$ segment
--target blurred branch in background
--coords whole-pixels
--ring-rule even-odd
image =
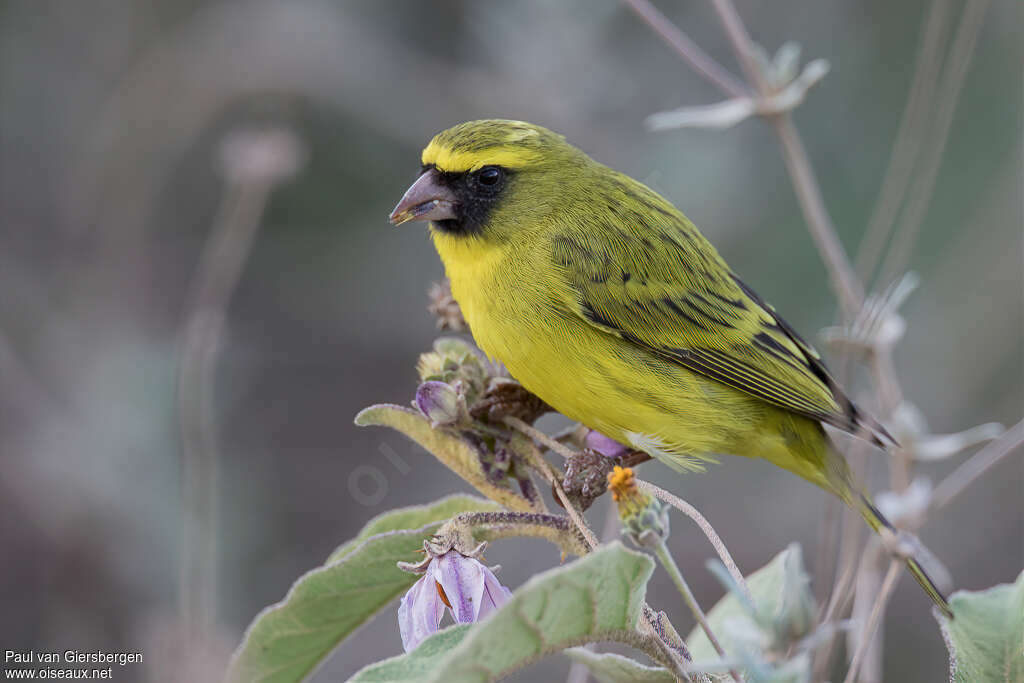
[[[991,442],[962,464],[935,488],[931,495],[930,506],[933,511],[946,505],[962,492],[981,475],[1003,458],[1021,447],[1024,442],[1024,419],[1002,434],[1001,437]]]
[[[270,192],[274,187],[299,171],[306,155],[296,135],[283,129],[233,131],[222,143],[219,162],[226,186],[223,199],[200,260],[187,303],[177,387],[183,451],[182,458],[183,534],[180,561],[180,610],[185,644],[189,652],[200,652],[216,622],[219,599],[216,584],[218,547],[218,500],[219,474],[214,394],[216,363],[224,332],[226,313],[251,248]]]
[[[785,162],[811,234],[826,264],[845,319],[852,319],[863,304],[863,290],[846,257],[824,203],[806,151],[786,108],[796,107],[802,100],[802,95],[786,98],[785,106],[773,99],[796,79],[790,78],[781,84],[770,72],[772,66],[751,39],[730,0],[714,0],[714,5],[742,68],[759,100],[752,108],[773,126],[781,144]],[[708,68],[709,58],[673,24],[646,0],[623,0],[627,5],[699,72],[730,96],[744,96],[751,88],[738,89],[719,75],[729,73],[722,67]],[[805,77],[804,92],[824,75],[824,66],[812,61],[813,68]],[[670,115],[665,114],[653,121],[655,128],[664,129]],[[688,118],[680,125],[693,125]],[[730,109],[724,115],[733,116]],[[729,126],[737,121],[731,118]]]
[[[880,619],[893,589],[900,574],[901,564],[898,560],[892,559],[880,587],[872,604],[870,614],[863,623],[862,631],[859,637],[859,646],[853,654],[851,661],[844,683],[856,683],[861,666],[873,640],[879,624]]]
[[[880,187],[880,193],[857,255],[857,272],[864,281],[870,282],[884,250],[888,243],[899,207],[913,177],[913,169],[927,136],[927,121],[932,108],[935,88],[941,68],[943,51],[951,12],[950,0],[932,0],[924,24],[912,82],[886,171]]]
[[[725,68],[708,55],[679,28],[647,0],[623,0],[645,23],[667,43],[702,76],[725,93],[737,98],[750,95],[750,88],[734,76]]]
[[[927,109],[932,116],[926,128],[929,143],[925,148],[918,168],[914,169],[913,178],[899,230],[893,238],[893,242],[881,270],[880,281],[881,285],[896,278],[906,267],[927,212],[955,115],[959,98],[974,52],[974,48],[991,0],[969,0],[964,8],[956,34],[944,64],[943,79],[935,98]]]
[[[799,78],[795,72],[797,48],[782,49],[772,61],[754,44],[731,0],[711,0],[748,82],[752,85],[758,100],[744,99],[726,71],[706,55],[646,0],[623,1],[703,76],[736,99],[709,107],[692,107],[653,116],[647,120],[652,129],[690,126],[729,127],[756,112],[770,123],[778,138],[792,183],[812,237],[825,264],[841,308],[840,337],[859,345],[871,373],[882,423],[892,423],[905,400],[892,361],[892,348],[904,332],[897,310],[916,283],[899,283],[877,296],[866,297],[863,285],[849,262],[827,208],[805,148],[789,113],[828,69],[813,61]],[[904,221],[882,268],[882,282],[906,280],[898,276],[907,263],[931,197],[958,100],[989,0],[968,0],[950,53],[937,105],[931,98],[947,9],[945,0],[935,0],[927,20],[915,78],[888,173],[893,186],[885,185],[860,258],[860,271],[870,274],[892,227],[895,211],[908,184],[911,195]],[[823,569],[836,550],[833,538],[840,538],[833,591],[822,617],[827,621],[845,611],[847,589],[856,587],[855,614],[863,624],[859,632],[851,633],[850,665],[845,682],[881,680],[880,620],[897,577],[898,561],[893,558],[883,580],[874,565],[888,553],[866,553],[857,563],[860,533],[853,516],[845,513],[842,537],[837,526],[839,520],[830,502],[822,530],[826,533],[817,568]],[[1016,446],[1017,436],[985,449],[978,460],[969,461],[944,490],[949,498],[986,468]],[[896,448],[890,460],[890,485],[897,496],[909,486],[915,454],[914,443]],[[932,141],[923,154],[923,170],[910,179],[921,144],[917,136],[922,120],[935,110]],[[858,444],[851,448],[854,471],[860,478],[868,475],[865,446]],[[832,649],[828,644],[816,654],[815,676],[825,677]],[[780,107],[777,98],[788,87],[794,90]],[[934,559],[921,545],[922,554]],[[869,331],[862,330],[866,319]]]

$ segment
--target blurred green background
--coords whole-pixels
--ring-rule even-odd
[[[351,417],[370,402],[408,402],[415,387],[414,360],[437,336],[424,291],[443,273],[424,229],[390,227],[385,217],[418,171],[419,151],[434,133],[462,120],[484,117],[520,118],[554,128],[597,159],[652,185],[689,214],[738,272],[809,338],[833,321],[836,304],[769,127],[755,120],[728,131],[646,132],[642,122],[650,112],[722,99],[625,8],[612,0],[488,2],[23,0],[0,3],[0,594],[0,648],[144,650],[147,664],[128,673],[139,680],[181,680],[181,654],[167,643],[176,628],[181,527],[181,438],[174,388],[186,302],[203,247],[226,193],[220,146],[227,135],[256,126],[284,127],[300,139],[306,163],[272,193],[230,307],[216,368],[214,420],[220,457],[217,634],[206,657],[213,671],[254,616],[375,514],[467,487],[398,434],[354,428]],[[895,355],[904,390],[938,432],[958,431],[983,421],[1017,422],[1022,413],[1022,16],[1018,1],[991,3],[965,81],[940,172],[910,265],[922,282],[904,309],[909,329]],[[844,245],[855,254],[875,205],[911,82],[928,2],[869,0],[737,2],[754,39],[772,51],[789,39],[801,43],[805,57],[829,59],[833,70],[795,114]],[[712,521],[744,571],[754,570],[795,539],[813,559],[825,494],[766,463],[729,458],[708,473],[681,478],[658,464],[644,465],[644,475],[685,497]],[[1014,579],[1024,562],[1024,467],[1010,458],[929,522],[921,538],[950,567],[958,587],[977,589]],[[924,595],[904,576],[885,621],[885,681],[944,680],[948,673],[944,648]],[[368,625],[335,653],[313,680],[339,680],[373,660],[402,651],[393,608]],[[670,545],[702,604],[709,607],[723,592],[703,566],[712,552],[696,528],[678,521]],[[659,6],[712,55],[739,72],[708,2],[660,2]],[[558,561],[558,552],[540,541],[508,541],[487,552],[512,588]],[[650,594],[683,631],[692,623],[661,572]],[[569,666],[558,656],[533,667],[521,680],[560,680]],[[353,495],[352,471],[363,464],[383,474],[383,486],[359,479],[364,495]],[[935,481],[953,468],[956,459],[920,469]],[[876,453],[874,490],[885,486],[883,455]],[[964,3],[946,1],[955,24]],[[604,501],[590,512],[600,528]]]

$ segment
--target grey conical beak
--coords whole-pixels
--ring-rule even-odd
[[[410,221],[437,221],[456,218],[455,208],[457,204],[454,193],[441,182],[437,171],[431,168],[424,172],[408,189],[389,217],[390,222],[397,226]]]

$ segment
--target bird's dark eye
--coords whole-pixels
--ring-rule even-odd
[[[503,176],[502,168],[495,166],[488,166],[481,169],[477,175],[479,183],[486,187],[493,187],[499,184]]]

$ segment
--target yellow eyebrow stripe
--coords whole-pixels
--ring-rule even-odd
[[[452,150],[432,141],[423,151],[421,160],[424,165],[431,164],[442,171],[451,172],[475,171],[487,165],[497,165],[509,168],[519,168],[537,160],[540,156],[539,152],[523,148],[494,146],[480,150]]]

